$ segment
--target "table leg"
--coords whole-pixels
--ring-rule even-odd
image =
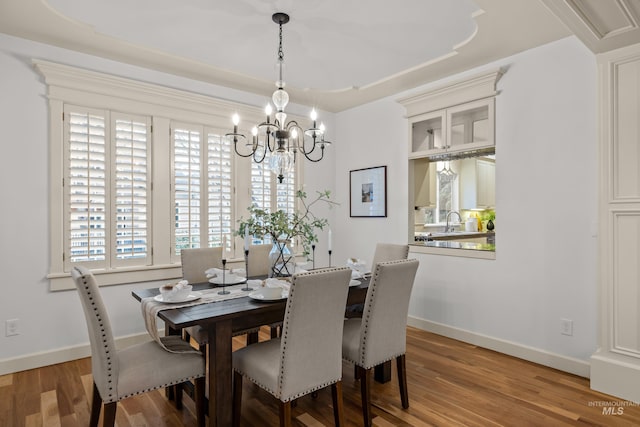
[[[374,367],[374,378],[376,382],[381,383],[385,383],[391,381],[391,361],[388,361]]]
[[[178,386],[174,386],[165,388],[165,393],[166,397],[170,400],[174,400],[176,397],[177,387],[181,387],[179,384]],[[172,335],[179,335],[181,334],[181,330],[177,330],[173,329],[165,322],[165,336]]]
[[[232,382],[233,377],[232,372],[232,324],[231,320],[223,320],[209,325],[208,330],[209,342],[210,344],[208,353],[209,361],[209,427],[227,427],[232,425]]]

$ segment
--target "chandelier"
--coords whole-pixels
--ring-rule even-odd
[[[274,13],[271,18],[279,27],[279,46],[277,60],[278,79],[275,83],[277,88],[272,95],[272,101],[276,111],[272,122],[273,108],[269,102],[265,108],[266,121],[256,125],[252,128],[250,141],[244,134],[238,132],[240,118],[237,113],[232,116],[233,132],[225,135],[233,140],[235,153],[242,157],[252,157],[257,164],[265,161],[269,152],[269,169],[278,176],[278,180],[281,184],[286,173],[293,169],[298,153],[302,153],[306,159],[312,162],[319,162],[324,156],[324,149],[332,143],[324,139],[325,128],[324,124],[317,125],[317,113],[313,108],[310,115],[312,126],[305,130],[294,120],[286,121],[287,116],[285,108],[289,101],[289,94],[284,90],[285,84],[283,79],[284,57],[282,45],[282,26],[290,21],[289,15],[282,13]],[[238,150],[239,143],[245,147]],[[319,145],[319,152],[315,150]]]

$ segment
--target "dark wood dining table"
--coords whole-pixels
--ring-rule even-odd
[[[158,317],[165,322],[165,329],[173,331],[179,331],[187,327],[199,325],[207,330],[210,347],[208,354],[209,376],[208,386],[209,396],[208,406],[209,426],[222,427],[232,426],[232,337],[234,332],[245,330],[282,321],[285,313],[286,299],[268,302],[258,301],[248,297],[243,297],[226,300],[178,308],[169,308],[158,313]],[[363,303],[366,296],[369,280],[365,278],[360,285],[349,287],[347,305]],[[375,379],[380,382],[388,382],[390,375],[390,363],[376,369]],[[157,288],[132,291],[132,295],[140,301],[144,298],[153,297],[159,293]],[[212,285],[208,283],[193,284],[193,291],[211,289]]]

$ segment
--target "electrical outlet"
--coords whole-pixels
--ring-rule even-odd
[[[19,335],[19,319],[9,319],[5,321],[5,325],[6,335],[7,337],[12,336]]]
[[[569,336],[573,336],[573,321],[569,319],[560,319],[561,323],[561,334]]]

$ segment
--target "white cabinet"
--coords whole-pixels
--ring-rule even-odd
[[[477,158],[461,159],[460,176],[460,209],[468,210],[471,209],[486,209],[495,207],[495,162],[491,159]]]
[[[410,119],[410,158],[429,157],[491,147],[495,146],[494,131],[495,122],[494,117],[495,103],[494,98],[489,98],[415,116]]]

